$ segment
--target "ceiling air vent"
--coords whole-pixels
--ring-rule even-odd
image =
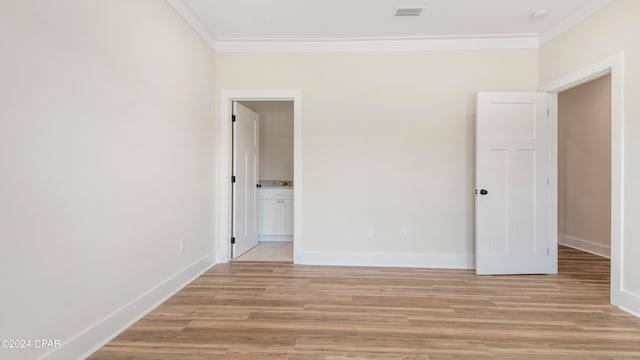
[[[402,16],[419,16],[423,10],[425,8],[397,8],[395,14],[395,16],[401,17]]]

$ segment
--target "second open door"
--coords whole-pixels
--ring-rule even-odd
[[[256,185],[258,184],[258,114],[237,102],[233,102],[232,128],[233,146],[232,204],[233,208],[232,215],[232,258],[235,259],[254,247],[258,244],[258,194]]]
[[[476,147],[476,273],[481,275],[492,274],[541,274],[554,272],[556,251],[550,251],[553,241],[549,237],[549,196],[550,186],[549,129],[554,112],[549,110],[554,95],[543,93],[516,93],[482,92],[477,98]]]

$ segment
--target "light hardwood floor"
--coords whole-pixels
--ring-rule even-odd
[[[234,263],[217,265],[135,324],[96,353],[89,359],[270,359],[360,360],[459,359],[640,359],[640,320],[609,305],[609,263],[607,259],[560,247],[560,273],[556,275],[502,276],[477,276],[471,271],[404,268],[327,267],[269,263]]]
[[[293,263],[293,242],[260,242],[257,246],[247,252],[233,261],[238,262],[246,261],[253,262],[282,262]]]

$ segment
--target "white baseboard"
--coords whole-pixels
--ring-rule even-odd
[[[462,269],[475,269],[475,260],[474,256],[468,255],[453,255],[441,254],[437,255],[429,254],[395,253],[346,252],[294,251],[294,264],[315,265],[352,266],[402,267],[433,268]]]
[[[572,248],[590,253],[603,257],[610,258],[610,246],[600,244],[586,240],[565,235],[558,235],[558,243],[561,245],[567,246]]]
[[[293,242],[293,235],[258,235],[259,241],[262,242]]]
[[[153,288],[85,330],[75,336],[58,349],[43,355],[39,360],[48,360],[85,359],[118,335],[127,328],[184,287],[190,282],[212,267],[215,263],[215,253],[210,253]]]
[[[640,295],[635,293],[628,290],[623,290],[618,293],[616,297],[618,301],[616,305],[622,310],[640,318]]]

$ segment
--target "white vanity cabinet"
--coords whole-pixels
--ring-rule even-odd
[[[293,233],[293,190],[285,188],[262,188],[260,191],[260,241],[291,241]]]

